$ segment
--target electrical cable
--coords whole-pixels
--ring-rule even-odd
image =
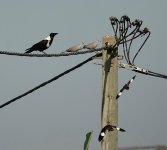
[[[12,52],[6,51],[0,51],[0,54],[9,55],[15,56],[19,56],[34,57],[56,57],[65,56],[76,55],[90,53],[98,51],[102,51],[105,47],[101,47],[101,48],[94,49],[90,50],[89,48],[89,50],[74,52],[66,53],[52,54],[35,54],[29,53],[31,54],[25,53]]]
[[[119,61],[119,67],[122,68],[123,68],[136,72],[146,75],[148,75],[161,78],[167,79],[167,75],[165,75],[151,71],[147,69],[146,69],[133,65],[121,63]]]
[[[14,98],[13,98],[10,100],[1,105],[0,104],[0,108],[2,108],[10,104],[11,103],[16,102],[14,101],[18,100],[23,97],[37,90],[42,87],[43,87],[48,84],[54,81],[67,74],[71,72],[85,64],[92,60],[93,60],[94,57],[98,57],[102,55],[101,54],[97,54],[93,56],[92,56],[84,61],[71,68],[56,76],[49,80],[42,83],[35,87],[20,95]]]
[[[147,34],[148,32],[148,35],[144,41],[141,46],[138,50],[134,57],[133,58],[132,63],[134,66],[134,61],[137,56],[146,42],[148,39],[151,33],[151,32],[147,30],[145,31],[144,31],[145,29],[142,31],[145,32],[144,34]]]

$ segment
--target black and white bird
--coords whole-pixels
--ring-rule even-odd
[[[50,35],[46,37],[46,38],[35,44],[31,47],[25,50],[27,51],[24,53],[30,53],[34,51],[39,51],[43,53],[45,53],[44,50],[48,49],[51,45],[53,41],[55,35],[59,34],[57,33],[50,33]]]
[[[136,75],[132,77],[128,82],[128,83],[125,84],[119,92],[116,97],[117,100],[122,94],[124,90],[129,90],[129,86],[134,80],[136,76]]]
[[[108,124],[104,127],[103,127],[99,135],[98,140],[99,142],[103,140],[104,136],[106,135],[106,131],[114,131],[114,129],[115,129],[122,132],[126,132],[127,131],[123,129],[116,126],[115,126]]]

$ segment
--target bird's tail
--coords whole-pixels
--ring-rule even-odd
[[[29,48],[25,50],[26,52],[24,53],[31,53],[33,50],[30,48]]]
[[[122,132],[126,132],[127,131],[121,128],[117,127],[116,128],[117,130]]]

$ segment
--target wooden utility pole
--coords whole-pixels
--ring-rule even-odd
[[[117,59],[118,49],[116,45],[114,49],[113,48],[105,50],[103,50],[102,55],[103,68],[102,69],[102,105],[101,120],[101,124],[103,128],[108,122],[112,125],[117,125],[118,121],[118,103],[116,99],[117,94],[118,90],[118,61]],[[111,132],[107,132],[105,137],[103,141],[102,140],[101,150],[117,150],[118,148],[118,135],[117,131],[113,131]],[[103,45],[106,46],[104,45],[112,46],[112,47],[116,44],[116,40],[114,36],[110,36],[108,35],[103,38]]]

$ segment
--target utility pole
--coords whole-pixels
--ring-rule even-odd
[[[114,36],[110,36],[108,35],[104,37],[103,38],[103,45],[110,46],[112,47],[110,48],[112,49],[103,50],[102,53],[102,98],[102,106],[101,119],[101,123],[102,127],[103,127],[109,123],[112,125],[117,125],[118,123],[118,103],[116,99],[117,94],[118,90],[118,62],[117,58],[118,50],[117,46],[115,46],[116,43],[116,39]],[[105,138],[106,139],[102,141],[101,150],[117,150],[118,148],[118,135],[117,131],[113,131],[111,132],[107,132]],[[111,48],[113,47],[114,45],[114,48]]]

